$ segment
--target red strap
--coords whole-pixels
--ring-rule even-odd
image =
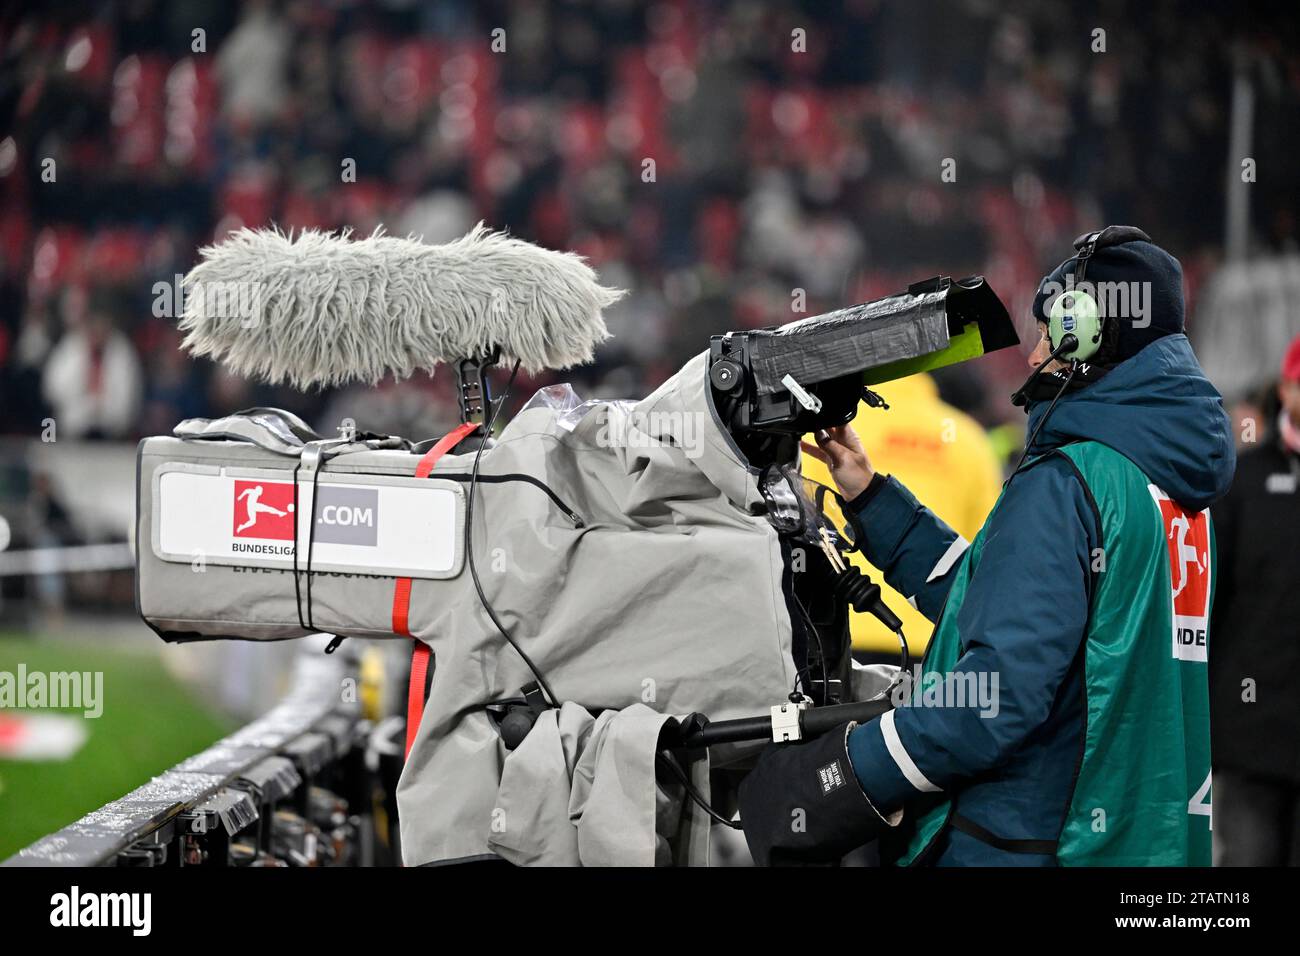
[[[431,654],[430,647],[414,638],[414,643],[408,692],[406,751],[408,757],[422,719],[425,703],[425,686]],[[420,460],[415,471],[415,478],[427,478],[440,458],[478,428],[475,423],[463,423],[439,440]],[[395,633],[410,637],[409,616],[412,580],[409,576],[396,579],[392,610],[392,629]]]
[[[392,629],[394,633],[410,637],[409,624],[408,618],[412,579],[403,577],[396,580],[393,600],[392,615]]]
[[[413,649],[408,690],[407,729],[404,755],[408,758],[421,722],[425,705],[425,688],[431,654],[429,646],[416,639],[413,643]]]
[[[475,431],[479,426],[473,423],[462,423],[438,441],[420,460],[415,471],[415,478],[424,478],[428,477],[437,461],[446,453]]]

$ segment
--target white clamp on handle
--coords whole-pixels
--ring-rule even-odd
[[[801,720],[803,711],[808,709],[809,703],[806,699],[798,702],[788,702],[771,707],[772,740],[776,743],[796,742],[802,739],[802,729]]]
[[[792,375],[787,373],[782,379],[782,383],[801,405],[810,412],[815,413],[821,411],[823,403],[819,398],[811,394],[797,382]]]

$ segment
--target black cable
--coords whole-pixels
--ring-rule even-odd
[[[804,621],[805,626],[810,633],[817,646],[822,682],[821,705],[827,704],[828,687],[828,673],[823,645],[819,634],[807,610],[791,590],[791,599],[798,608]],[[798,684],[799,674],[796,672],[796,688]],[[804,670],[810,670],[807,666]]]
[[[299,577],[298,545],[299,535],[299,523],[301,515],[298,490],[299,489],[298,476],[301,466],[301,457],[295,465],[292,478],[293,493],[294,527],[293,566],[296,607],[300,627],[304,630],[309,630],[303,618],[302,611],[301,589]]]
[[[465,529],[464,533],[466,558],[480,603],[502,636],[515,650],[530,670],[534,678],[552,706],[559,706],[558,700],[545,678],[528,655],[507,630],[501,622],[483,590],[474,560],[472,530],[475,493],[477,487],[482,453],[490,437],[498,412],[504,405],[519,370],[520,361],[516,360],[501,396],[494,404],[490,401],[483,428],[484,433],[476,451],[467,495]]]
[[[667,768],[683,787],[687,795],[716,822],[727,827],[738,830],[742,829],[741,822],[727,819],[713,807],[708,802],[691,782],[685,772],[671,757],[667,751],[661,751],[656,754],[656,764]]]
[[[1071,361],[1069,368],[1069,372],[1064,382],[1054,397],[1043,416],[1026,442],[1020,458],[1012,472],[1011,478],[1013,478],[1025,461],[1033,444],[1059,401],[1073,380],[1078,369],[1078,363]]]
[[[897,688],[910,679],[910,650],[901,626],[895,633],[900,642],[900,651],[901,663],[896,678],[890,682],[888,686],[874,696],[863,703],[867,703],[891,698],[896,688]]]
[[[794,683],[792,689],[792,693],[798,693],[801,683],[805,692],[810,688],[803,682],[803,678],[809,674],[811,670],[811,666],[806,666],[801,668],[797,669]]]
[[[900,642],[901,671],[907,671],[910,667],[911,660],[910,655],[910,649],[903,631],[901,627],[895,632]]]
[[[308,516],[308,545],[305,571],[307,598],[307,619],[303,620],[302,607],[303,607],[298,555],[299,524],[301,517],[298,476],[301,468],[301,456],[295,466],[292,478],[294,523],[293,570],[296,606],[300,627],[305,630],[314,631],[312,599],[312,559],[314,543],[315,514],[319,471],[319,462],[312,474],[312,484],[313,514]]]
[[[314,543],[315,514],[318,500],[318,480],[321,468],[319,461],[312,472],[312,513],[309,517],[307,560],[306,564],[307,624],[310,630],[315,631],[312,598],[312,566]],[[297,543],[295,538],[295,555],[297,547]],[[295,477],[295,493],[296,491],[296,475]]]

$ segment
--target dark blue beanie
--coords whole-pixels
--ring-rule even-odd
[[[1130,358],[1157,338],[1184,332],[1184,304],[1181,266],[1176,258],[1150,241],[1135,240],[1097,250],[1087,264],[1084,282],[1099,293],[1121,289],[1128,294],[1096,295],[1103,316],[1115,318],[1107,324],[1114,327],[1103,342],[1103,352],[1096,357],[1097,364],[1113,365]],[[1072,256],[1043,278],[1031,310],[1038,321],[1046,323],[1053,292],[1064,288],[1075,269],[1075,260]]]

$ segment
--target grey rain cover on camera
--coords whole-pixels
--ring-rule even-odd
[[[474,556],[484,591],[507,628],[542,670],[559,698],[598,712],[644,705],[666,716],[700,711],[715,720],[754,716],[786,697],[794,683],[790,623],[781,593],[782,559],[776,532],[753,509],[760,501],[755,476],[714,417],[703,353],[640,402],[593,402],[575,407],[556,389],[545,390],[507,425],[481,463],[481,476],[527,475],[543,483],[582,520],[581,528],[538,487],[522,482],[480,482],[474,502]],[[398,789],[404,858],[408,866],[491,854],[495,807],[520,801],[498,791],[508,759],[486,704],[517,696],[532,675],[486,617],[456,542],[446,577],[413,579],[409,616],[411,633],[432,648],[433,672],[426,710]],[[315,630],[362,637],[392,637],[393,578],[354,569],[312,574],[309,628],[299,623],[300,594],[305,597],[305,574],[279,568],[201,562],[202,574],[187,554],[158,555],[154,495],[166,469],[275,471],[289,482],[297,460],[236,441],[189,441],[165,436],[142,441],[139,456],[137,547],[139,607],[145,619],[166,639],[298,637]],[[358,450],[325,461],[319,481],[409,481],[420,455],[397,450]],[[473,461],[470,454],[442,457],[428,481],[462,493]],[[714,766],[735,759],[742,751],[720,747],[709,754]],[[553,827],[574,826],[551,816]]]

